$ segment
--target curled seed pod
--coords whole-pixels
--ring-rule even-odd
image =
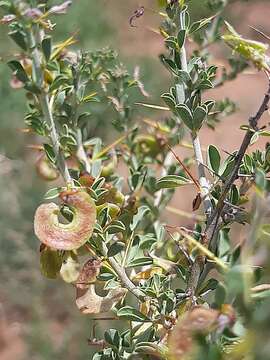
[[[81,271],[78,279],[76,285],[77,292],[76,297],[76,304],[80,311],[84,314],[95,314],[107,312],[111,310],[116,304],[118,302],[126,295],[127,289],[121,288],[112,289],[103,297],[96,294],[94,281],[95,282],[100,270],[101,264],[100,260],[94,259],[89,259],[84,265]]]
[[[71,222],[67,224],[63,224],[59,222],[58,215],[60,211],[59,207],[54,203],[43,204],[39,206],[35,213],[34,226],[34,230],[36,235],[40,241],[51,248],[61,250],[74,250],[79,248],[84,245],[92,234],[96,218],[96,208],[93,200],[87,193],[80,191],[74,192],[66,192],[61,194],[61,197],[65,202],[73,211],[73,218]]]
[[[213,309],[208,309],[201,306],[195,307],[191,311],[187,312],[181,320],[179,320],[169,337],[168,343],[169,351],[169,360],[176,360],[187,359],[193,358],[194,352],[196,355],[197,349],[193,337],[199,334],[206,335],[214,331],[223,331],[226,326],[233,325],[235,319],[234,312],[230,305],[228,305],[221,311]]]
[[[152,157],[156,157],[159,154],[163,152],[163,151],[166,147],[167,141],[165,137],[161,135],[155,135],[157,136],[146,134],[144,135],[138,135],[135,139],[134,141],[137,147],[137,151],[142,154],[146,156]]]
[[[115,170],[117,166],[118,161],[117,156],[115,152],[113,152],[109,162],[107,162],[107,164],[103,166],[101,172],[101,176],[107,178],[114,174]]]
[[[47,181],[52,181],[56,180],[59,176],[59,173],[55,167],[50,162],[46,157],[45,155],[44,155],[40,157],[36,164],[36,170],[38,175],[43,179]]]

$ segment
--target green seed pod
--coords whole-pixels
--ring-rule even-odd
[[[111,203],[121,206],[124,204],[125,198],[123,194],[117,189],[110,184],[105,184],[105,186],[104,186],[108,191],[101,197],[97,203],[97,205],[101,205],[104,203]]]
[[[59,173],[55,166],[49,161],[45,155],[44,155],[40,157],[36,164],[36,170],[38,175],[43,179],[47,181],[52,181],[56,180],[59,176]]]
[[[113,219],[114,219],[119,215],[121,211],[120,207],[115,204],[109,203],[105,203],[97,207],[97,214],[99,215],[102,210],[106,208],[108,212],[108,215]]]

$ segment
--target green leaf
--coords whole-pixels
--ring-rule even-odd
[[[188,72],[183,70],[179,70],[178,73],[178,77],[180,81],[181,82],[185,84],[186,83],[192,80],[191,79],[191,78]]]
[[[189,34],[191,34],[196,32],[200,30],[206,26],[210,24],[213,18],[213,16],[211,17],[202,19],[193,23],[190,27],[189,30]]]
[[[229,295],[231,296],[242,295],[245,290],[245,282],[244,280],[246,277],[251,275],[251,270],[246,267],[242,265],[237,265],[232,268],[229,271],[226,275],[226,283],[228,290]]]
[[[183,29],[179,31],[177,37],[177,42],[180,49],[182,48],[185,42],[186,34],[186,30],[183,30]]]
[[[125,249],[125,244],[121,242],[117,242],[113,244],[109,247],[107,255],[108,257],[112,257],[116,255]]]
[[[184,103],[186,95],[185,97],[185,86],[182,84],[176,84],[175,89],[176,87],[177,97],[177,102],[180,104]],[[176,109],[175,109],[176,111],[178,110]]]
[[[262,300],[270,297],[270,289],[269,289],[255,293],[252,294],[251,297],[256,300]]]
[[[233,184],[229,195],[230,201],[233,205],[237,205],[239,201],[240,198],[240,194],[238,188]]]
[[[203,107],[199,106],[195,109],[195,110],[193,114],[193,122],[194,130],[196,130],[198,131],[201,127],[205,118],[206,118],[207,113],[205,109]]]
[[[66,189],[63,187],[56,187],[58,188],[53,188],[47,191],[44,196],[44,199],[49,200],[49,199],[53,199],[59,196],[60,193]]]
[[[25,83],[29,81],[29,79],[23,67],[19,61],[13,60],[11,61],[10,61],[6,64],[15,72],[15,76],[22,82]]]
[[[210,279],[200,288],[199,293],[201,295],[209,291],[210,290],[215,290],[218,285],[218,281],[216,279],[212,278]]]
[[[130,227],[131,231],[134,231],[135,229],[138,225],[141,220],[142,220],[146,213],[147,213],[151,210],[147,207],[149,206],[142,205],[144,206],[139,207],[137,214],[134,215],[132,223],[131,222]]]
[[[69,134],[67,135],[61,136],[60,139],[60,143],[63,148],[73,147],[77,146],[77,141],[75,137],[73,135]]]
[[[51,37],[46,37],[42,40],[41,47],[42,45],[42,50],[45,58],[47,62],[50,60],[51,53],[52,47],[51,41]]]
[[[258,133],[260,136],[264,136],[269,137],[270,135],[270,131],[264,130],[260,130],[262,131],[258,131]]]
[[[219,281],[219,283],[216,289],[215,294],[215,302],[218,307],[221,307],[222,304],[224,304],[226,297],[226,290],[225,286],[221,283]]]
[[[124,232],[126,231],[126,227],[125,227],[124,223],[118,220],[113,221],[106,229],[106,233],[107,232],[110,234],[115,234],[120,232]]]
[[[207,163],[210,169],[216,174],[220,173],[219,172],[221,159],[218,149],[213,145],[211,145],[208,147],[207,156]]]
[[[212,89],[214,87],[212,82],[208,79],[203,80],[199,85],[198,88],[199,90],[203,90]]]
[[[61,74],[57,76],[54,80],[49,89],[49,92],[53,92],[55,90],[60,90],[58,89],[64,85],[68,85],[69,83],[69,79],[68,77]]]
[[[8,11],[12,10],[10,9],[11,7],[11,3],[8,1],[0,1],[0,7],[6,8],[7,12]]]
[[[143,258],[139,258],[132,260],[128,263],[127,268],[139,267],[143,266],[150,265],[153,263],[153,259],[149,257],[141,257]]]
[[[256,172],[255,181],[257,189],[261,191],[262,193],[265,190],[266,184],[265,172],[264,171],[260,169],[256,169]]]
[[[173,111],[175,111],[176,102],[175,101],[174,97],[169,93],[165,93],[161,95],[161,97],[168,107]]]
[[[142,313],[136,309],[130,306],[125,306],[123,307],[117,311],[117,316],[121,319],[125,319],[130,321],[143,322],[151,322],[151,320],[146,316]]]
[[[259,132],[255,132],[252,137],[250,141],[250,145],[252,145],[256,143],[259,139]]]
[[[26,90],[34,94],[39,95],[41,92],[40,88],[34,83],[30,81],[26,83],[24,87]]]
[[[8,34],[12,39],[19,47],[25,51],[29,50],[28,49],[27,41],[26,39],[26,35],[23,31],[19,30],[15,30],[8,33]]]
[[[162,57],[162,60],[166,67],[172,72],[176,75],[177,75],[177,67],[175,63],[170,59],[168,59],[164,57],[163,59]]]
[[[95,190],[99,188],[102,188],[106,180],[104,177],[100,177],[96,179],[95,180],[91,187],[92,187],[93,190]]]
[[[188,11],[187,10],[187,6],[184,6],[184,7],[180,14],[181,22],[184,26],[185,29],[188,29],[190,25],[190,16]]]
[[[227,158],[220,169],[220,176],[223,178],[225,178],[230,175],[233,170],[235,166],[235,160],[233,158],[229,157],[230,158]]]
[[[48,278],[53,279],[57,278],[58,275],[60,271],[62,264],[62,256],[60,256],[58,251],[56,251],[46,248],[41,252],[40,257],[40,263],[41,271],[44,276]]]
[[[176,105],[176,110],[178,114],[186,126],[191,130],[193,130],[193,117],[191,111],[188,107],[187,105],[183,104],[180,104]]]
[[[207,109],[207,113],[209,113],[211,111],[215,104],[215,101],[213,100],[209,100],[205,102],[204,105],[204,107],[205,105]]]
[[[106,330],[106,332],[104,334],[104,338],[107,343],[112,346],[116,346],[114,347],[118,348],[120,344],[120,335],[118,331],[114,329],[108,329],[110,330]]]
[[[177,41],[175,37],[174,36],[170,36],[165,39],[165,44],[170,48],[174,50],[177,48]]]
[[[160,178],[156,183],[156,189],[158,190],[166,188],[168,189],[173,188],[179,187],[188,184],[192,182],[188,179],[182,176],[176,175],[167,175],[167,176]]]
[[[56,160],[56,156],[55,154],[52,146],[48,144],[43,144],[44,150],[46,154],[48,159],[54,164],[55,164]]]

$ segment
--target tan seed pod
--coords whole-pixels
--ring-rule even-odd
[[[34,231],[39,240],[50,248],[61,250],[74,250],[79,248],[86,243],[92,234],[96,219],[96,207],[94,202],[90,196],[85,192],[78,191],[74,192],[68,192],[62,194],[62,198],[71,209],[73,213],[73,220],[67,224],[60,223],[58,217],[60,211],[59,206],[54,203],[48,203],[40,205],[36,211],[34,221]]]
[[[185,314],[182,319],[179,320],[169,336],[168,344],[169,352],[169,360],[183,360],[192,359],[194,354],[197,350],[196,344],[194,341],[194,335],[199,334],[206,335],[214,331],[223,330],[225,326],[232,325],[235,319],[233,310],[229,305],[221,311],[213,309],[208,309],[202,306],[197,306]]]

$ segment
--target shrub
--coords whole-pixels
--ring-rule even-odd
[[[90,52],[68,50],[76,41],[74,35],[60,43],[53,42],[54,19],[68,11],[71,0],[54,6],[42,1],[0,1],[4,13],[0,23],[9,27],[9,35],[21,51],[8,64],[12,71],[11,87],[25,89],[28,106],[25,122],[29,129],[43,140],[38,147],[42,154],[36,165],[38,173],[46,182],[61,179],[59,187],[51,188],[45,195],[46,202],[38,207],[34,221],[35,233],[40,241],[40,262],[42,274],[51,279],[61,278],[75,288],[75,302],[81,312],[97,320],[120,321],[123,328],[109,328],[102,339],[90,339],[89,344],[98,348],[93,359],[267,359],[269,350],[269,302],[270,286],[268,282],[269,225],[266,218],[269,213],[269,146],[250,151],[259,138],[270,134],[260,122],[267,109],[270,98],[270,82],[256,113],[241,126],[244,135],[237,150],[224,156],[216,146],[209,143],[205,162],[200,142],[200,129],[205,126],[215,129],[220,120],[237,110],[231,99],[212,100],[206,90],[215,89],[235,78],[250,65],[264,73],[269,83],[269,61],[266,44],[244,38],[228,23],[222,20],[227,1],[208,0],[208,6],[212,16],[192,22],[187,3],[183,0],[160,1],[162,21],[159,31],[165,42],[166,52],[159,57],[171,75],[172,87],[161,95],[164,105],[153,105],[144,100],[134,103],[129,94],[137,88],[144,97],[148,96],[136,70],[130,75],[114,51],[107,49]],[[91,123],[99,103],[114,108],[114,118],[106,120],[106,128],[114,127],[120,136],[107,147],[100,137],[93,136]],[[192,215],[168,206],[177,187],[193,187]],[[233,50],[233,56],[228,59],[228,67],[220,68],[213,64],[210,44],[227,45]],[[134,105],[152,109],[166,111],[168,116],[162,121],[143,119],[143,126],[134,116]],[[164,210],[194,219],[189,227],[167,225],[161,216]],[[194,156],[180,160],[174,149],[177,144],[193,149]],[[130,18],[130,25],[136,27],[146,11],[142,6]],[[244,240],[231,232],[235,226],[245,226],[247,231]],[[187,57],[186,47],[188,40],[193,42],[193,52]],[[118,165],[127,168],[127,176],[121,176]],[[193,175],[193,163],[197,169],[197,176]],[[190,140],[190,145],[183,141],[184,136]]]

